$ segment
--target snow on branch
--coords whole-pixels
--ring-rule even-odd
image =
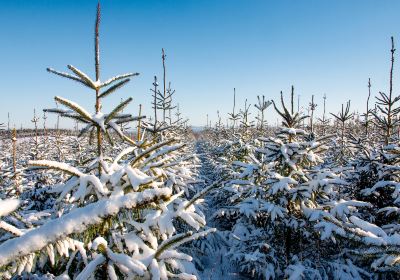
[[[48,73],[49,72],[57,75],[63,77],[76,81],[86,86],[91,87],[86,82],[80,79],[80,78],[70,74],[64,72],[60,72],[55,70],[51,68],[47,68]]]
[[[191,241],[205,236],[210,233],[216,232],[216,228],[211,228],[207,230],[206,230],[193,234],[192,230],[185,233],[179,234],[178,234],[171,238],[161,243],[155,254],[155,257],[158,258],[161,256],[164,251],[173,249],[183,244]]]
[[[5,216],[16,210],[19,206],[20,205],[20,201],[17,199],[7,199],[5,200],[0,200],[0,217]]]
[[[100,84],[100,88],[104,87],[109,85],[115,81],[123,79],[134,76],[138,76],[140,74],[138,73],[126,73],[128,74],[124,74],[113,77]]]
[[[28,165],[39,167],[41,167],[51,169],[55,169],[61,171],[63,171],[71,175],[77,176],[79,177],[85,175],[80,170],[65,163],[61,163],[56,161],[40,160],[33,160],[28,162]]]
[[[71,65],[68,65],[67,67],[78,76],[87,84],[91,87],[91,88],[96,89],[96,85],[94,81],[93,81],[84,73],[78,69]]]
[[[130,209],[140,207],[160,199],[165,199],[172,195],[170,188],[161,188],[159,189],[149,189],[139,193],[129,193],[125,195],[114,197],[96,202],[84,207],[75,210],[61,217],[48,222],[39,228],[34,229],[19,237],[6,241],[0,245],[0,267],[6,265],[15,259],[19,258],[40,250],[50,244],[71,234],[82,232],[91,226],[102,222],[104,218],[115,215],[124,209]]]
[[[57,96],[56,95],[55,100],[58,102],[69,108],[77,113],[83,118],[90,122],[94,121],[93,120],[91,116],[86,110],[76,103],[64,98]]]

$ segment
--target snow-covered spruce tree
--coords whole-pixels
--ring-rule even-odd
[[[318,120],[317,129],[319,129],[319,134],[323,136],[326,134],[326,130],[329,125],[330,121],[330,119],[326,117],[326,102],[327,98],[326,94],[324,94],[323,99],[323,112],[322,117],[317,119]]]
[[[253,105],[257,108],[258,112],[258,116],[256,117],[258,124],[257,123],[258,128],[261,130],[261,134],[263,132],[264,128],[267,124],[265,118],[265,113],[266,109],[273,103],[269,100],[265,101],[265,97],[263,94],[261,99],[260,96],[257,96],[258,102],[258,104]]]
[[[236,101],[236,89],[234,88],[233,106],[232,113],[228,113],[229,117],[229,118],[232,122],[232,130],[234,134],[235,132],[235,128],[236,122],[240,120],[241,115],[239,111],[239,113],[235,113]],[[207,125],[208,127],[208,122]]]
[[[353,157],[354,153],[349,146],[348,140],[348,136],[349,132],[348,129],[350,120],[354,117],[354,113],[350,113],[350,100],[346,103],[346,107],[344,109],[344,104],[341,105],[341,110],[338,114],[330,113],[334,117],[337,124],[340,128],[337,136],[333,146],[334,147],[333,151],[333,155],[334,161],[342,165],[347,163]]]
[[[42,225],[25,230],[20,229],[20,233],[0,244],[0,269],[2,278],[9,279],[14,275],[28,276],[33,273],[59,275],[61,279],[102,279],[107,277],[111,279],[135,279],[139,278],[164,279],[170,278],[187,279],[195,279],[196,271],[191,263],[192,257],[176,250],[178,246],[215,230],[210,229],[196,233],[192,231],[181,231],[176,225],[177,218],[197,231],[205,225],[204,215],[196,208],[196,201],[204,195],[208,189],[196,195],[189,201],[184,198],[186,179],[191,178],[190,174],[184,173],[182,165],[186,163],[175,154],[184,144],[173,144],[176,139],[168,139],[154,143],[154,138],[134,141],[127,137],[119,128],[118,123],[129,121],[136,119],[120,112],[132,99],[126,100],[108,114],[101,113],[101,100],[128,82],[127,78],[137,74],[127,74],[114,77],[104,82],[100,81],[99,40],[100,5],[98,6],[95,30],[95,58],[96,82],[73,66],[68,66],[74,74],[63,73],[50,69],[49,71],[78,82],[94,90],[96,94],[95,113],[91,114],[77,104],[62,97],[56,97],[57,101],[65,106],[67,110],[57,109],[48,111],[60,114],[62,116],[78,120],[86,124],[82,131],[96,136],[97,142],[96,158],[79,168],[55,161],[31,161],[30,164],[37,167],[60,171],[70,175],[66,182],[54,187],[51,192],[58,194],[52,218]],[[110,129],[131,145],[113,158],[108,157],[104,152],[103,136],[112,141]]]
[[[31,121],[34,125],[34,134],[32,139],[30,140],[33,142],[32,145],[32,158],[34,159],[38,159],[42,156],[39,153],[40,146],[39,137],[38,127],[38,123],[40,119],[36,114],[36,110],[34,108],[34,113],[33,117]]]
[[[158,88],[159,84],[156,76],[154,76],[153,88],[150,90],[152,94],[152,101],[151,103],[153,111],[153,118],[152,122],[148,121],[144,121],[142,124],[143,128],[150,132],[151,132],[154,140],[159,140],[163,138],[164,134],[163,132],[172,127],[167,124],[164,118],[169,107],[172,101],[165,101],[164,96]],[[158,110],[162,110],[163,119],[159,121]],[[139,134],[143,137],[145,135]]]
[[[251,121],[250,118],[251,113],[250,110],[251,104],[247,105],[247,100],[246,98],[243,110],[240,110],[241,117],[240,124],[242,132],[241,133],[242,137],[249,139],[250,137],[250,133],[249,129],[254,126],[254,121]]]
[[[17,142],[17,131],[15,128],[11,130],[10,139],[3,140],[4,158],[7,159],[4,163],[0,171],[2,184],[2,195],[5,197],[14,197],[18,196],[21,192],[21,184],[25,183],[24,176],[24,172],[21,167],[21,162],[25,162],[25,159],[21,155],[23,149]],[[31,157],[30,153],[27,157]],[[29,147],[30,149],[30,142]]]
[[[302,276],[307,279],[333,278],[341,264],[348,267],[352,264],[342,264],[329,258],[336,253],[330,244],[320,244],[318,231],[314,229],[314,211],[321,212],[321,207],[335,197],[337,187],[346,183],[332,170],[322,168],[323,159],[320,155],[327,149],[324,143],[328,140],[328,136],[318,139],[309,135],[303,130],[298,128],[302,120],[307,117],[294,111],[293,96],[292,91],[290,108],[287,107],[281,94],[282,109],[278,109],[277,104],[273,102],[275,110],[283,118],[282,127],[277,132],[276,137],[262,138],[252,152],[245,156],[243,160],[232,162],[236,177],[221,190],[230,193],[228,203],[216,215],[225,226],[230,224],[232,232],[230,236],[231,249],[227,256],[237,265],[241,272],[252,277],[271,279],[287,277],[296,279]]]
[[[399,171],[400,157],[400,148],[395,130],[398,120],[397,116],[400,110],[397,104],[399,97],[393,95],[392,87],[394,56],[394,44],[392,39],[389,95],[381,92],[377,98],[377,110],[371,112],[372,118],[369,123],[377,127],[381,136],[378,143],[364,142],[357,143],[357,156],[352,162],[354,169],[347,195],[364,201],[364,205],[360,204],[352,206],[370,206],[366,211],[354,209],[346,212],[340,217],[326,213],[323,221],[318,226],[325,230],[322,235],[325,238],[335,238],[346,247],[344,251],[360,264],[364,266],[372,272],[375,278],[384,279],[398,279],[400,274],[400,236],[399,215],[400,200],[399,196],[400,190],[400,175]],[[368,132],[369,138],[374,133],[370,127]]]
[[[399,135],[393,131],[397,128],[400,120],[396,117],[400,112],[400,108],[398,105],[398,101],[400,100],[400,96],[394,96],[393,89],[393,79],[394,57],[395,50],[394,45],[394,40],[391,36],[391,42],[392,46],[390,51],[391,53],[391,65],[390,72],[389,89],[389,93],[379,92],[376,103],[377,111],[371,111],[371,113],[374,117],[374,122],[379,129],[384,133],[384,142],[387,146],[393,140],[393,136]]]

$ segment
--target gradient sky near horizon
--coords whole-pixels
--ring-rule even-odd
[[[388,76],[390,65],[390,36],[394,36],[396,45],[400,45],[400,1],[343,0],[337,1],[297,0],[269,1],[243,0],[153,0],[141,1],[103,0],[102,4],[102,18],[100,30],[102,79],[127,72],[141,72],[138,77],[112,97],[107,98],[104,112],[118,103],[122,98],[133,97],[133,101],[128,110],[136,114],[139,103],[143,104],[146,115],[150,114],[150,89],[154,75],[162,76],[161,48],[165,48],[167,55],[167,78],[176,90],[176,100],[180,105],[182,113],[194,125],[205,125],[207,112],[211,120],[216,121],[217,109],[224,119],[232,107],[233,88],[236,88],[238,106],[242,106],[246,98],[253,104],[257,101],[256,96],[264,94],[268,99],[277,99],[281,90],[288,95],[291,85],[295,86],[296,96],[300,95],[301,106],[306,108],[313,94],[318,104],[317,115],[321,115],[323,94],[327,94],[327,110],[336,113],[347,99],[352,99],[352,109],[363,112],[368,91],[367,82],[371,77],[373,94],[388,90]],[[25,0],[0,0],[0,57],[1,101],[0,122],[7,122],[7,112],[11,114],[11,125],[30,127],[34,107],[37,111],[55,106],[53,96],[58,95],[75,101],[89,110],[93,108],[94,95],[91,91],[73,82],[48,73],[44,70],[50,66],[61,71],[67,71],[66,65],[71,64],[93,76],[94,72],[93,35],[95,12],[97,1]],[[395,62],[394,91],[398,94],[398,66]],[[271,108],[267,114],[270,123],[276,124],[276,117]],[[49,127],[55,124],[55,116],[48,118]],[[71,122],[63,121],[62,126],[70,126]]]

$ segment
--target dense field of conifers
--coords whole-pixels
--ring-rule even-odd
[[[43,110],[46,115],[56,114],[58,118],[72,119],[77,124],[74,130],[47,129],[44,118],[35,113],[32,130],[16,130],[4,124],[0,144],[0,279],[292,279],[398,279],[400,275],[400,139],[399,96],[393,92],[395,45],[392,37],[389,60],[388,89],[373,96],[369,79],[364,114],[354,114],[349,100],[336,112],[330,113],[325,110],[326,95],[322,104],[316,104],[313,96],[306,113],[299,110],[293,86],[290,93],[281,93],[281,100],[270,100],[265,96],[257,96],[255,105],[246,102],[243,108],[238,108],[234,92],[232,110],[225,125],[219,113],[216,123],[208,122],[204,129],[193,131],[181,114],[173,99],[175,92],[166,80],[166,55],[162,49],[163,79],[154,78],[151,98],[152,116],[143,116],[141,108],[135,117],[125,109],[133,98],[124,99],[109,112],[102,111],[102,104],[132,79],[140,79],[139,73],[128,73],[108,78],[101,75],[99,46],[100,10],[98,5],[95,29],[94,76],[86,74],[73,65],[67,65],[68,73],[49,68],[48,72],[84,86],[92,93],[94,111],[88,110],[66,97],[55,96],[57,107]],[[280,116],[280,126],[271,126],[267,118],[273,110]],[[322,117],[314,114],[317,106],[323,107]]]

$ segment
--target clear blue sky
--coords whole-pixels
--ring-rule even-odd
[[[317,109],[321,113],[323,93],[328,94],[328,111],[337,112],[341,104],[350,98],[354,109],[364,109],[367,92],[367,81],[371,76],[374,93],[388,90],[390,36],[394,36],[400,51],[400,1],[349,1],[293,1],[209,0],[129,1],[102,1],[101,46],[102,78],[107,78],[115,74],[133,71],[142,73],[117,94],[107,100],[106,110],[123,98],[132,96],[134,100],[129,110],[136,113],[139,102],[143,103],[148,113],[150,105],[150,88],[154,74],[161,77],[161,48],[165,47],[167,54],[168,77],[176,91],[176,100],[180,103],[184,115],[190,118],[192,125],[204,125],[207,112],[214,121],[218,108],[224,117],[231,110],[233,87],[237,89],[237,101],[241,105],[247,97],[250,103],[255,103],[257,94],[264,94],[269,98],[278,98],[280,90],[288,93],[292,83],[300,96],[302,105],[307,105],[313,93],[320,104]],[[11,0],[0,2],[0,54],[1,100],[0,122],[7,122],[7,112],[11,112],[12,124],[30,126],[33,110],[54,107],[54,94],[66,97],[92,110],[94,95],[78,84],[45,72],[47,66],[66,71],[66,64],[72,64],[93,76],[93,35],[96,1],[86,1],[37,0],[33,1]],[[276,116],[270,111],[269,122],[276,123]],[[395,72],[395,93],[398,88],[397,70]],[[48,120],[53,126],[55,117]]]

